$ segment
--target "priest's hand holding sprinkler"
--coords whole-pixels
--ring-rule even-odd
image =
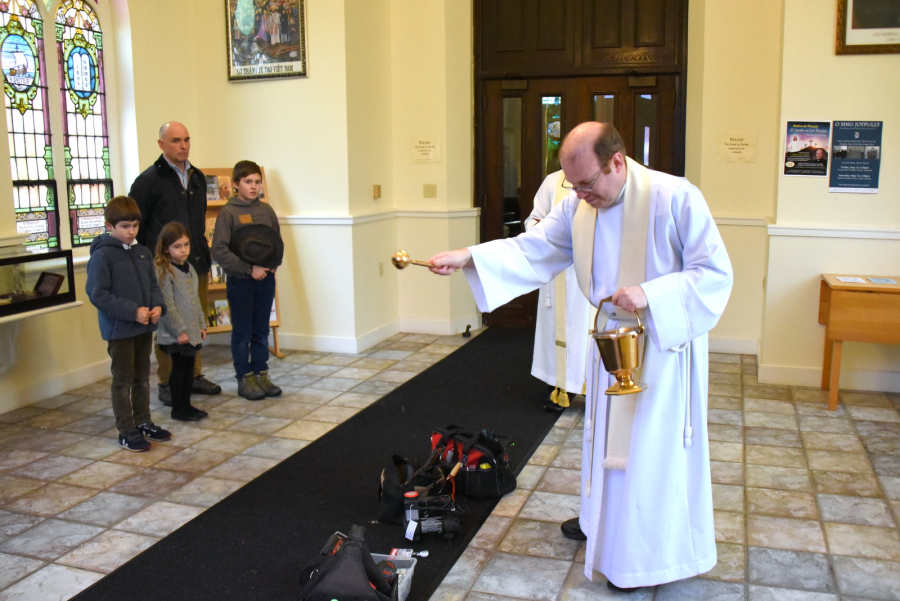
[[[440,275],[450,275],[470,262],[472,258],[472,253],[466,248],[457,250],[446,251],[436,254],[428,260],[433,266],[430,270],[434,273]]]

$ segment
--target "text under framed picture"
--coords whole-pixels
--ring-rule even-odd
[[[228,60],[228,78],[232,81],[240,81],[284,77],[307,76],[307,61],[305,35],[305,11],[304,0],[225,0],[226,12],[226,29]]]
[[[836,31],[836,55],[854,54],[873,54],[900,53],[900,0],[838,0],[837,24]]]

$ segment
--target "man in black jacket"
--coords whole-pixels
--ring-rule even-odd
[[[191,234],[191,251],[188,261],[198,273],[199,297],[202,307],[208,307],[208,279],[211,262],[211,255],[206,236],[206,180],[203,173],[191,165],[188,159],[190,151],[190,135],[185,126],[177,122],[169,122],[160,127],[158,144],[163,153],[156,162],[137,177],[132,186],[129,195],[138,202],[141,213],[141,220],[137,238],[138,242],[154,252],[159,234],[163,226],[173,221],[181,222]],[[158,363],[159,397],[164,404],[171,405],[171,397],[167,381],[171,370],[171,358],[156,346],[155,351]],[[201,357],[199,352],[196,357],[192,393],[220,394],[221,387],[203,377]]]

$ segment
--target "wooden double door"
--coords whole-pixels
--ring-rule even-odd
[[[482,210],[481,241],[512,237],[524,232],[523,223],[532,211],[534,196],[545,177],[559,169],[559,149],[564,136],[579,123],[590,120],[612,123],[622,135],[629,157],[653,169],[673,173],[680,172],[683,159],[679,154],[682,145],[676,143],[678,75],[616,75],[588,77],[486,80],[481,83],[482,108],[478,136],[479,146],[479,180]],[[535,292],[519,298],[485,316],[486,324],[513,327],[534,327],[537,297]]]

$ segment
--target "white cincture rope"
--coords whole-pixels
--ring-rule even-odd
[[[592,478],[594,451],[595,453],[593,436],[594,432],[594,423],[596,415],[596,408],[598,401],[598,394],[592,394],[590,411],[585,423],[585,437],[589,445],[589,468],[585,485],[585,496],[590,498],[591,492],[591,482]],[[595,391],[597,390],[599,374],[599,366],[601,359],[599,351],[596,354],[596,361],[593,362],[593,382],[595,387]]]
[[[691,406],[691,364],[692,344],[688,342],[684,350],[686,354],[685,361],[684,390],[685,388],[685,414],[684,437],[684,448],[692,448]]]

